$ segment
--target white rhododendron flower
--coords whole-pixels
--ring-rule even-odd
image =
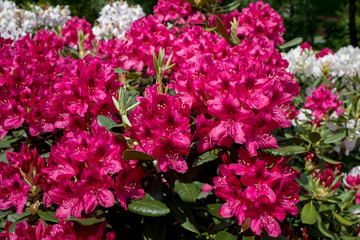
[[[114,2],[108,4],[104,6],[100,13],[100,17],[97,20],[98,24],[93,28],[93,32],[96,38],[100,39],[105,38],[109,35],[118,38],[123,38],[126,32],[130,27],[131,23],[140,18],[146,16],[142,9],[139,5],[134,6],[130,6],[125,2]]]
[[[349,45],[350,46],[343,47],[338,50],[335,54],[336,60],[332,66],[330,70],[331,75],[334,77],[341,77],[354,78],[356,75],[360,75],[360,48]]]
[[[59,26],[63,26],[70,17],[70,11],[68,6],[61,7],[59,6],[53,7],[45,5],[43,8],[35,5],[30,5],[30,11],[23,9],[17,7],[15,3],[10,1],[5,0],[0,0],[0,33],[3,38],[11,38],[15,40],[20,38],[30,32],[44,28],[53,28]]]

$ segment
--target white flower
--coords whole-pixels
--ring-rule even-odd
[[[93,28],[93,32],[97,39],[101,39],[105,38],[110,35],[117,38],[122,38],[125,36],[125,32],[130,28],[132,22],[140,18],[146,16],[139,4],[134,7],[129,7],[127,2],[114,2],[104,6],[100,13],[100,17],[97,19],[98,25]]]
[[[31,11],[26,10],[18,8],[15,3],[10,1],[5,0],[0,0],[0,33],[3,38],[11,38],[16,40],[27,34],[27,32],[32,32],[38,30],[43,27],[47,28],[47,29],[56,27],[57,26],[63,26],[70,17],[70,11],[68,6],[62,7],[58,6],[54,7],[48,7],[45,9],[35,5],[30,5]]]
[[[358,47],[354,47],[350,45],[350,46],[343,47],[338,50],[335,54],[336,60],[330,69],[330,74],[334,77],[343,77],[352,78],[356,76],[356,75],[360,75],[360,50]]]
[[[304,49],[304,50],[299,46],[290,50],[288,53],[284,54],[284,58],[289,62],[288,70],[295,75],[300,75],[304,74],[307,77],[314,77],[316,78],[321,76],[322,75],[321,66],[317,61],[315,54],[315,52],[311,49]]]

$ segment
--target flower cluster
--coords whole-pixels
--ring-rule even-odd
[[[155,85],[146,89],[144,96],[137,99],[141,104],[135,110],[131,112],[130,119],[132,126],[130,130],[130,136],[140,143],[139,149],[155,157],[158,161],[159,166],[162,171],[166,172],[169,167],[178,172],[186,172],[188,168],[187,164],[183,156],[188,154],[190,150],[190,144],[192,139],[189,124],[189,120],[190,106],[176,96],[170,96],[167,94],[161,95],[157,90],[158,86]]]
[[[145,16],[145,15],[142,9],[139,5],[129,7],[128,3],[126,1],[122,2],[116,1],[117,2],[110,3],[104,6],[101,11],[100,16],[97,20],[98,23],[92,30],[97,39],[101,39],[106,38],[110,36],[120,39],[124,37],[125,33],[130,27],[131,23],[136,20]]]
[[[180,18],[186,17],[191,14],[192,8],[190,4],[185,2],[181,0],[159,0],[157,4],[157,5],[154,6],[154,16],[158,18],[161,21],[165,21],[176,20]]]
[[[338,95],[336,94],[332,94],[331,90],[331,86],[328,86],[322,85],[319,87],[314,89],[312,94],[311,96],[307,96],[306,101],[304,108],[312,110],[312,114],[315,118],[320,119],[325,115],[330,116],[329,110],[337,113],[335,114],[339,115],[345,111],[341,108],[342,103],[339,99]]]
[[[35,30],[39,30],[41,28],[54,28],[58,26],[63,26],[70,17],[70,11],[68,6],[61,7],[58,5],[54,7],[45,5],[42,7],[35,5],[30,4],[31,11],[26,10],[18,8],[13,1],[3,0],[0,3],[0,32],[3,37],[7,38],[18,39],[26,34]]]
[[[335,53],[331,50],[327,48],[323,49],[319,52],[313,49],[311,45],[307,44],[295,48],[284,54],[284,58],[289,61],[289,71],[298,76],[300,75],[304,75],[307,77],[312,77],[329,76],[333,78],[337,78],[341,77],[346,78],[353,78],[360,74],[360,48],[351,46],[342,47]]]
[[[61,221],[57,224],[45,226],[44,221],[41,221],[36,224],[36,226],[30,226],[25,220],[24,222],[17,224],[14,232],[10,232],[9,229],[11,225],[11,221],[6,223],[4,229],[5,229],[4,233],[0,233],[0,239],[16,240],[21,239],[56,240],[66,239],[69,240],[86,240],[90,239],[109,240],[115,240],[116,236],[114,232],[108,232],[105,238],[103,238],[104,232],[106,228],[106,222],[101,223],[90,226],[83,226],[78,223],[66,221]]]
[[[343,180],[345,185],[348,190],[352,189],[357,191],[356,195],[355,193],[356,200],[356,204],[360,204],[360,167],[358,166],[357,166],[353,168],[346,175]]]
[[[285,29],[282,24],[282,19],[280,15],[273,9],[267,4],[265,4],[261,1],[254,3],[250,3],[248,8],[243,8],[238,20],[239,26],[236,31],[240,38],[247,38],[253,41],[260,41],[261,39],[265,39],[271,42],[276,45],[279,44],[284,43],[282,36],[285,32]]]
[[[79,42],[79,31],[83,31],[84,40],[84,44],[85,50],[86,50],[92,47],[92,42],[95,38],[95,36],[92,31],[92,28],[90,23],[86,21],[86,20],[84,16],[81,20],[77,17],[74,17],[67,21],[65,25],[62,29],[61,34],[67,45],[71,47],[77,46]]]
[[[267,156],[263,154],[261,159],[255,157],[251,157],[245,149],[239,149],[238,154],[239,159],[238,163],[220,165],[219,172],[219,176],[214,178],[213,182],[216,195],[226,201],[222,206],[219,213],[222,217],[229,218],[236,216],[239,225],[249,225],[254,234],[261,235],[261,229],[264,229],[271,237],[277,237],[281,231],[278,221],[282,222],[285,218],[286,212],[295,216],[298,210],[296,205],[299,200],[298,193],[300,188],[295,179],[297,175],[296,171],[290,167],[285,166],[288,159],[283,158],[277,159],[271,156]],[[206,186],[203,190],[208,191],[210,186]],[[268,167],[275,163],[274,167]]]
[[[89,213],[93,212],[98,204],[106,208],[114,206],[115,200],[112,190],[114,190],[117,198],[121,205],[126,208],[126,201],[128,197],[138,198],[143,197],[144,193],[141,185],[142,169],[134,163],[125,162],[121,157],[123,152],[127,147],[117,141],[115,136],[102,127],[98,128],[92,127],[92,134],[83,131],[65,134],[59,143],[53,147],[49,157],[47,166],[41,172],[43,179],[41,182],[41,188],[44,192],[44,204],[48,207],[54,203],[59,205],[56,212],[56,218],[63,219],[73,216],[80,218],[82,211]],[[117,174],[115,179],[109,176]]]

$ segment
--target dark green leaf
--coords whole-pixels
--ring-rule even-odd
[[[208,204],[207,207],[208,208],[210,213],[215,217],[223,219],[225,218],[223,217],[219,214],[220,209],[223,204]]]
[[[9,230],[9,232],[14,232],[17,224],[18,223],[22,222],[32,214],[29,212],[23,212],[22,214],[18,214],[14,213],[15,214],[8,215],[7,220],[11,222],[13,222],[10,227]]]
[[[213,149],[211,150],[206,152],[200,155],[194,162],[192,166],[195,167],[199,166],[205,163],[213,161],[219,158],[217,154],[219,153],[219,150],[217,149]]]
[[[195,202],[200,193],[201,189],[195,184],[193,183],[183,183],[178,180],[176,180],[175,183],[174,191],[179,194],[180,198],[185,202]]]
[[[238,236],[230,233],[226,230],[225,230],[218,232],[216,235],[215,240],[234,240],[238,239]]]
[[[186,204],[179,199],[175,198],[172,194],[168,194],[168,198],[167,205],[170,209],[171,213],[174,217],[184,229],[199,234],[201,233],[197,230],[195,220],[191,210]]]
[[[313,188],[312,179],[308,174],[304,173],[303,172],[300,176],[300,185],[309,192],[313,192]]]
[[[130,149],[123,151],[123,159],[126,160],[132,160],[147,161],[151,161],[155,159],[150,155],[146,153],[139,151],[131,149]]]
[[[278,46],[279,49],[283,49],[293,47],[299,45],[303,42],[303,38],[302,37],[298,37],[296,38],[295,38],[283,44]]]
[[[68,221],[72,221],[77,222],[84,226],[88,226],[99,223],[106,221],[105,216],[102,212],[100,211],[98,211],[102,213],[98,214],[100,215],[96,215],[92,217],[83,219],[72,217],[64,220]]]
[[[38,214],[42,220],[54,222],[58,223],[59,222],[61,221],[59,219],[55,217],[55,212],[48,211],[44,211],[39,208],[38,210]]]
[[[282,147],[274,148],[270,148],[262,149],[262,151],[271,155],[276,156],[286,157],[293,156],[297,154],[305,153],[307,152],[306,148],[305,148],[301,146],[280,146]]]
[[[321,139],[321,135],[319,133],[315,132],[311,132],[310,134],[309,132],[308,138],[312,143],[316,143],[317,142]]]
[[[320,215],[317,216],[318,228],[323,235],[329,238],[334,239],[334,238],[331,233],[330,233],[328,229],[323,222]]]
[[[163,217],[159,217],[155,218],[145,218],[143,225],[144,233],[144,240],[166,240],[166,219]]]
[[[99,125],[104,127],[109,131],[112,129],[110,128],[116,127],[119,125],[116,122],[111,119],[107,117],[102,115],[98,115],[97,118],[98,123]]]
[[[337,134],[328,135],[324,141],[325,144],[335,143],[340,141],[345,138],[346,134],[346,132],[342,132]]]
[[[302,223],[312,225],[313,223],[314,225],[317,220],[318,213],[317,212],[314,206],[312,200],[311,202],[306,204],[302,209],[301,214],[301,219]]]
[[[168,207],[163,203],[154,199],[148,194],[146,193],[145,197],[144,198],[136,199],[132,200],[130,204],[128,204],[128,207],[129,211],[140,215],[151,217],[157,217],[165,215],[169,213],[170,211]]]

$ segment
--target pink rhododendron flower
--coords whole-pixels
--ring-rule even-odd
[[[92,28],[90,23],[86,21],[85,17],[84,16],[81,20],[77,17],[73,17],[67,21],[65,25],[62,29],[61,34],[63,38],[67,45],[71,47],[77,46],[78,44],[78,31],[83,31],[84,39],[84,45],[85,51],[89,48],[93,47],[91,42],[95,39],[95,35],[92,32]]]
[[[219,172],[219,177],[215,177],[213,181],[216,196],[226,201],[220,209],[219,214],[226,218],[229,218],[235,215],[240,226],[246,219],[250,218],[250,227],[254,234],[261,235],[261,229],[264,229],[270,236],[275,237],[280,236],[281,230],[278,221],[282,222],[285,218],[286,212],[296,216],[298,210],[295,205],[299,200],[298,193],[300,189],[299,185],[295,182],[296,173],[290,168],[285,166],[287,160],[283,158],[268,157],[264,154],[261,160],[256,157],[252,157],[245,149],[239,149],[239,158],[238,164],[220,165]],[[274,162],[273,161],[277,162],[272,169],[266,168]]]
[[[159,0],[157,4],[157,5],[154,6],[154,16],[158,18],[161,21],[166,21],[175,20],[181,17],[185,17],[191,13],[191,4],[188,3],[182,0]]]
[[[239,22],[239,27],[237,30],[238,35],[242,38],[248,37],[250,39],[256,41],[259,39],[264,38],[276,45],[280,43],[284,43],[282,36],[284,34],[285,30],[282,24],[282,20],[281,16],[272,9],[269,4],[265,4],[261,1],[257,1],[259,2],[249,4],[249,7],[243,8],[238,20]]]
[[[336,94],[332,94],[331,90],[331,86],[328,86],[322,85],[319,87],[314,89],[313,92],[311,96],[307,96],[306,101],[304,108],[310,109],[313,111],[312,114],[316,119],[320,119],[325,115],[330,115],[330,111],[335,111],[338,116],[345,111],[341,108],[342,103],[339,99],[338,95]]]
[[[178,172],[186,172],[188,167],[183,155],[189,154],[191,140],[191,136],[189,124],[189,106],[176,96],[169,96],[168,94],[160,95],[157,90],[157,85],[146,88],[144,96],[137,99],[141,104],[131,113],[129,118],[132,125],[130,129],[130,136],[140,143],[140,149],[149,154],[154,156],[158,161],[161,171],[167,172],[168,166]]]

